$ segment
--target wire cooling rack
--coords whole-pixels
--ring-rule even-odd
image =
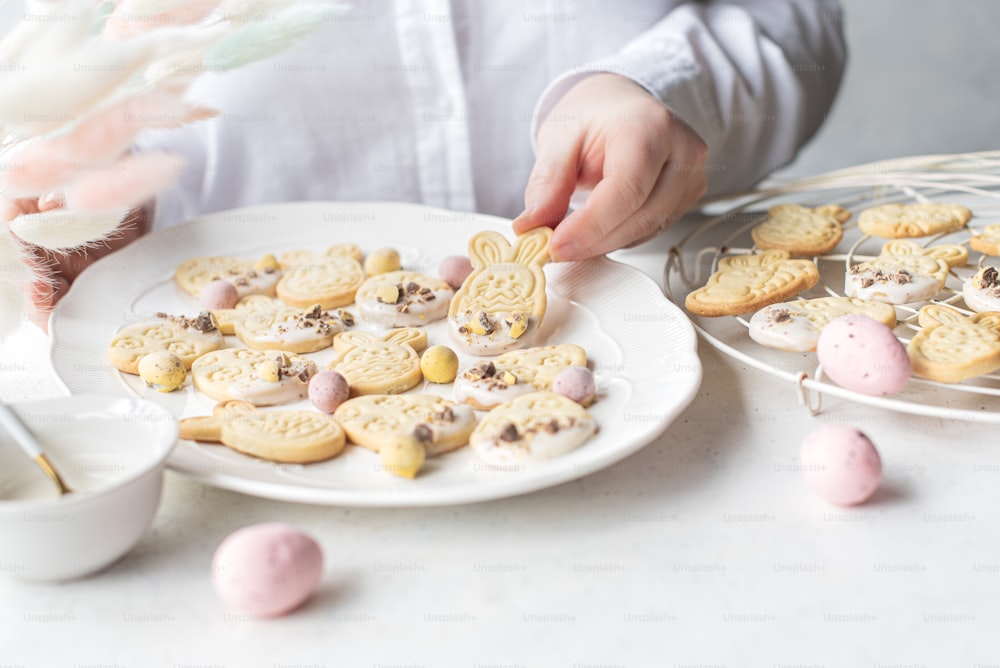
[[[851,220],[844,225],[844,238],[830,254],[813,257],[820,274],[819,284],[796,298],[843,296],[845,272],[853,265],[876,257],[887,240],[865,235],[856,226],[857,215],[864,209],[888,203],[945,202],[966,205],[974,214],[966,229],[913,240],[925,246],[947,243],[968,246],[969,239],[988,225],[1000,223],[1000,151],[909,157],[867,164],[775,186],[711,204],[709,218],[671,248],[664,270],[664,291],[667,297],[683,308],[685,295],[706,282],[722,257],[756,253],[749,230],[764,220],[768,209],[778,203],[795,203],[811,207],[835,203],[853,212]],[[875,397],[847,390],[826,380],[815,353],[795,353],[768,348],[749,338],[749,316],[711,318],[688,314],[698,332],[712,346],[743,363],[794,385],[801,403],[815,415],[821,411],[824,394],[896,411],[950,419],[1000,423],[1000,374],[983,375],[961,383],[945,384],[913,376],[904,391],[890,397]],[[971,251],[967,265],[951,269],[944,288],[933,300],[897,306],[896,335],[905,345],[920,328],[917,319],[918,310],[927,303],[945,304],[971,315],[960,294],[963,281],[983,265],[1000,265],[1000,260]]]

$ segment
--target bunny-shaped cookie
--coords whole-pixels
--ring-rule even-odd
[[[548,246],[552,231],[546,227],[541,227],[519,236],[513,247],[500,233],[488,231],[473,236],[469,243],[469,255],[473,270],[452,300],[449,312],[449,328],[452,339],[460,349],[474,355],[486,356],[529,345],[540,327],[547,306],[543,268],[549,257]]]
[[[285,271],[277,286],[277,295],[286,303],[303,309],[318,304],[324,309],[346,305],[354,301],[355,293],[364,280],[360,249],[356,245],[345,244],[332,247],[321,253],[305,250],[286,252],[281,257],[281,264]]]
[[[418,352],[427,347],[427,334],[418,328],[400,328],[391,330],[379,336],[370,333],[356,331],[339,333],[334,339],[333,345],[337,355],[326,368],[340,372],[349,383],[352,396],[374,394],[397,394],[407,391],[422,381]]]
[[[783,250],[770,250],[757,254],[726,257],[719,260],[718,269],[709,279],[704,287],[695,290],[688,294],[684,305],[689,311],[698,315],[713,317],[744,314],[787,299],[814,286],[819,280],[818,270],[812,260],[792,260],[788,252]]]
[[[963,246],[948,244],[925,247],[914,241],[896,240],[885,243],[878,258],[851,267],[845,275],[845,295],[891,304],[905,304],[932,298],[943,288],[950,269],[965,264],[968,259],[968,250]]]
[[[866,234],[889,239],[920,237],[949,232],[964,228],[973,215],[969,209],[960,205],[937,202],[907,204],[893,203],[878,206],[861,211],[858,221],[859,229]]]
[[[465,446],[477,422],[475,412],[471,407],[455,403],[436,395],[412,394],[386,395],[374,394],[352,398],[340,405],[334,415],[353,443],[378,452],[393,441],[393,436],[412,433],[420,428],[425,434],[424,444],[427,456],[435,456]]]
[[[918,321],[923,329],[912,338],[907,349],[913,372],[921,376],[945,383],[955,383],[1000,369],[1000,312],[977,313],[968,318],[956,310],[945,306],[930,304],[920,309]]]
[[[316,411],[282,411],[260,412],[252,404],[242,401],[232,400],[217,404],[211,416],[187,418],[180,421],[180,437],[189,440],[219,442],[241,453],[272,461],[290,463],[308,463],[322,461],[336,456],[343,450],[346,439],[344,431],[333,417]]]

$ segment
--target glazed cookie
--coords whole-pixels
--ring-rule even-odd
[[[972,249],[987,255],[994,256],[1000,256],[1000,225],[995,224],[988,225],[979,233],[972,236],[969,241],[969,244]]]
[[[480,362],[465,369],[455,379],[453,390],[455,400],[466,403],[480,410],[489,410],[502,403],[524,394],[551,389],[553,380],[563,370],[573,366],[587,366],[587,355],[583,348],[573,344],[561,344],[550,346],[532,348],[507,352],[490,361]]]
[[[282,270],[277,266],[270,263],[239,258],[214,256],[192,258],[182,263],[177,267],[174,277],[177,284],[183,291],[197,298],[208,284],[215,280],[224,280],[234,285],[240,298],[256,294],[274,296],[277,285],[282,276]]]
[[[552,229],[540,226],[520,236],[513,246],[499,233],[491,231],[482,232],[469,239],[469,254],[473,269],[452,300],[449,312],[449,333],[460,350],[474,355],[487,356],[530,345],[541,324],[547,306],[543,268],[549,258],[548,245]]]
[[[291,307],[278,307],[256,310],[246,309],[240,310],[234,321],[234,332],[239,339],[249,347],[258,350],[281,350],[297,353],[309,353],[329,347],[336,335],[344,330],[345,323],[337,314],[322,310],[318,305],[308,310],[302,310]]]
[[[713,317],[745,314],[790,298],[814,286],[819,281],[819,274],[815,264],[809,260],[792,260],[788,252],[783,250],[769,250],[758,254],[725,257],[719,260],[718,269],[708,280],[706,285],[689,293],[684,304],[689,311],[698,315]]]
[[[284,268],[284,274],[277,286],[277,294],[285,303],[302,308],[309,308],[318,303],[324,310],[346,305],[354,301],[356,291],[364,281],[364,273],[360,262],[361,254],[357,245],[345,244],[332,247],[321,253],[305,250],[287,252],[281,256],[281,263]]]
[[[229,400],[216,405],[212,416],[187,418],[180,421],[180,437],[188,440],[218,442],[238,452],[262,459],[285,463],[310,463],[326,460],[336,456],[343,450],[346,440],[344,431],[332,416],[312,411],[281,411],[261,412],[253,405],[245,401]]]
[[[919,312],[918,321],[922,328],[911,340],[907,348],[913,372],[921,376],[944,383],[954,383],[997,370],[1000,366],[1000,312],[977,313],[968,318],[955,309],[939,305],[925,305]]]
[[[109,344],[109,359],[116,368],[125,373],[139,374],[139,362],[144,355],[155,352],[166,351],[175,354],[188,369],[193,362],[202,355],[222,348],[224,344],[223,336],[216,326],[212,317],[207,311],[194,318],[157,313],[154,317],[125,327],[118,332]]]
[[[445,281],[411,271],[391,271],[368,277],[357,291],[355,298],[360,317],[364,320],[385,328],[423,325],[439,320],[447,315],[451,298],[455,293]]]
[[[416,433],[425,446],[427,455],[432,456],[451,451],[468,443],[469,437],[476,425],[475,413],[470,407],[452,402],[439,396],[418,394],[390,395],[373,394],[350,399],[339,406],[334,415],[347,434],[350,441],[365,448],[377,451],[392,442],[396,435]]]
[[[995,267],[988,266],[982,268],[963,282],[963,298],[969,309],[978,312],[1000,311],[1000,275]]]
[[[422,378],[418,353],[427,346],[427,334],[416,328],[401,328],[392,330],[380,336],[364,332],[343,332],[334,338],[334,348],[337,354],[326,368],[341,373],[350,385],[352,395],[385,394],[397,394],[407,391],[421,382]]]
[[[479,459],[489,464],[499,466],[530,463],[547,460],[567,453],[579,447],[597,432],[597,424],[581,406],[567,397],[550,392],[536,392],[518,397],[493,409],[482,419],[470,438],[470,446]]]
[[[927,203],[905,204],[892,203],[879,206],[862,211],[859,215],[858,226],[861,231],[869,235],[889,239],[921,237],[949,232],[964,228],[973,215],[965,206],[943,203]]]
[[[878,258],[850,267],[845,276],[845,292],[846,296],[892,304],[904,304],[931,299],[944,287],[950,268],[964,265],[968,258],[968,250],[962,246],[950,244],[939,245],[926,248],[915,242],[907,240],[887,241]]]
[[[276,405],[289,403],[308,397],[308,381],[317,371],[316,365],[310,360],[297,354],[278,351],[263,351],[239,348],[228,348],[203,355],[197,359],[190,369],[195,388],[217,401],[242,400],[258,406]]]
[[[842,316],[852,314],[865,315],[891,328],[895,326],[897,321],[895,309],[892,305],[849,297],[824,297],[815,299],[797,300],[771,305],[755,313],[749,321],[749,334],[754,341],[766,346],[788,351],[806,352],[815,350],[821,330],[831,321]]]
[[[836,247],[843,235],[842,225],[850,219],[851,213],[838,205],[827,205],[813,208],[809,208],[794,204],[781,204],[769,208],[767,221],[751,229],[751,234],[757,248],[764,250],[787,250],[792,256],[819,255],[826,253]]]
[[[233,308],[211,310],[212,314],[220,331],[225,335],[235,335],[235,321],[240,315],[242,311],[265,310],[284,308],[289,308],[276,299],[263,295],[251,295],[241,299]]]

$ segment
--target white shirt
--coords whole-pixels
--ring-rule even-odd
[[[818,127],[833,100],[843,70],[845,53],[837,0],[749,0],[742,2],[684,2],[672,0],[356,0],[350,11],[318,29],[301,44],[273,59],[229,72],[205,74],[193,86],[189,98],[221,109],[221,117],[180,130],[151,134],[140,146],[145,150],[162,147],[184,154],[189,164],[179,185],[159,198],[156,225],[170,224],[198,214],[258,203],[298,200],[395,200],[421,202],[445,208],[514,216],[523,209],[523,189],[534,161],[532,141],[537,124],[574,82],[594,71],[612,71],[634,79],[690,124],[710,147],[706,165],[710,194],[746,187],[788,161]]]

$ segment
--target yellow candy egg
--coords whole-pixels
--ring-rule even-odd
[[[454,381],[458,372],[459,361],[456,353],[445,345],[435,345],[426,350],[420,360],[420,367],[425,379],[432,383],[450,383]]]
[[[424,464],[426,457],[425,445],[414,435],[398,435],[380,448],[379,452],[382,468],[387,472],[402,477],[413,479]]]
[[[148,354],[141,358],[138,365],[139,376],[146,385],[160,392],[170,392],[180,387],[184,382],[187,374],[185,366],[178,356],[168,351],[161,351]]]
[[[401,266],[399,253],[395,249],[389,248],[384,248],[375,251],[365,258],[363,267],[365,272],[368,276],[372,276],[400,270]]]

